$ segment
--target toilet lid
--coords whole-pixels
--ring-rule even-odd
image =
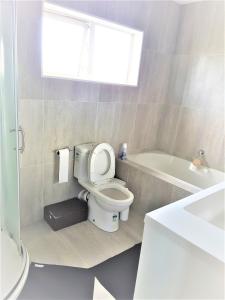
[[[89,179],[92,183],[96,183],[108,180],[114,178],[115,174],[115,155],[112,146],[106,143],[102,143],[95,146],[90,153],[89,158],[89,164],[88,168],[89,172]]]

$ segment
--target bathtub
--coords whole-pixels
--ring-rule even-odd
[[[132,154],[128,155],[127,160],[123,162],[131,165],[136,167],[158,178],[176,186],[191,193],[194,193],[214,185],[221,182],[225,180],[225,173],[211,168],[206,168],[203,170],[193,170],[190,168],[191,162],[187,160],[161,152],[143,152],[145,153]]]

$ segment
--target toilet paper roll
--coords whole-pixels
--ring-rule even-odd
[[[67,149],[62,149],[57,152],[59,156],[59,183],[68,182],[69,163],[69,149],[65,148]]]

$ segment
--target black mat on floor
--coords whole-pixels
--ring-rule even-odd
[[[110,259],[92,268],[88,269],[49,265],[44,265],[44,267],[37,267],[34,262],[31,264],[27,281],[23,290],[18,300],[51,300],[55,299],[66,300],[86,300],[93,299],[94,281],[95,276],[100,282],[109,292],[112,296],[118,300],[129,300],[133,299],[134,290],[140,253],[141,244],[138,244],[133,247]]]
[[[36,267],[34,263],[31,263],[27,281],[23,290],[19,298],[19,300],[62,300],[89,300],[93,299],[94,277],[90,269],[77,268],[60,266],[49,265],[45,265],[42,268]]]

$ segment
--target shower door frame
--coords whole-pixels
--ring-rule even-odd
[[[2,30],[0,33],[0,45],[2,53],[2,63],[6,62],[5,67],[2,67],[2,74],[0,74],[1,86],[1,122],[0,126],[1,130],[1,171],[1,199],[1,229],[7,231],[9,235],[16,242],[20,255],[21,253],[20,226],[20,210],[19,201],[20,197],[19,184],[19,157],[18,116],[18,103],[17,80],[17,46],[16,23],[16,10],[15,1],[10,1],[7,3],[0,3],[0,16],[2,13],[1,24]]]

